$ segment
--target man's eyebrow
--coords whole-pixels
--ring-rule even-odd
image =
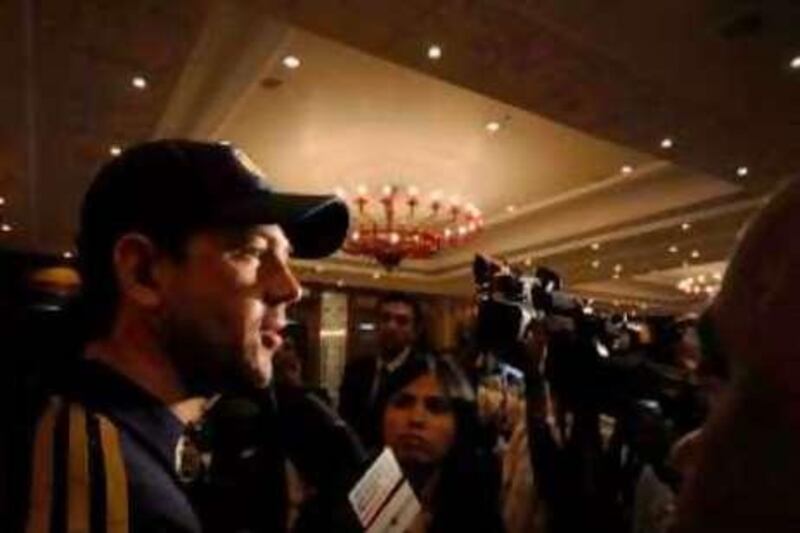
[[[294,251],[292,244],[287,237],[283,234],[271,235],[271,241],[275,243],[276,247],[280,247],[285,251],[286,255],[291,257],[293,255]]]
[[[293,246],[288,238],[282,231],[278,233],[272,232],[262,229],[261,232],[268,241],[275,249],[285,253],[289,258],[294,252]]]
[[[289,240],[289,239],[284,236],[283,241],[284,239],[284,244],[288,255],[291,256],[294,254],[294,248]]]
[[[287,254],[291,255],[294,251],[293,247],[291,243],[284,233],[276,233],[264,227],[257,227],[251,229],[248,233],[248,237],[260,237],[266,240],[271,246],[280,247],[286,250]]]

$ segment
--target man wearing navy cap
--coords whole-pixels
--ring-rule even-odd
[[[34,439],[30,497],[27,527],[30,532],[91,531],[208,531],[192,492],[192,472],[201,470],[206,457],[184,452],[195,445],[186,439],[186,429],[202,418],[210,399],[222,394],[264,389],[271,381],[273,355],[280,345],[286,307],[300,297],[300,287],[289,266],[289,257],[316,258],[332,254],[342,243],[348,227],[347,207],[334,197],[285,194],[269,190],[253,164],[239,151],[227,145],[176,140],[151,142],[127,150],[102,168],[84,198],[78,239],[79,269],[83,278],[82,303],[91,331],[84,358],[68,392],[48,406],[37,425]],[[244,524],[236,509],[230,509],[228,531],[267,528],[271,514],[265,511],[262,524]],[[241,456],[259,466],[258,451]],[[257,497],[270,508],[270,489]]]

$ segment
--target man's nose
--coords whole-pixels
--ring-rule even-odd
[[[263,295],[265,301],[270,305],[289,304],[296,302],[300,299],[301,293],[301,285],[293,273],[288,263],[278,262],[272,271],[262,273]]]
[[[410,415],[410,421],[413,426],[417,427],[424,426],[427,421],[427,412],[425,408],[418,402],[412,409]]]

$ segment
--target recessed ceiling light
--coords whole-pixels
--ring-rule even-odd
[[[109,150],[110,155],[114,157],[119,156],[122,152],[122,150],[120,146],[116,145],[112,145]]]
[[[337,287],[343,287],[345,284],[344,280],[342,279],[338,279],[336,283]]]
[[[675,245],[673,245],[669,247],[669,252],[675,254],[676,252],[677,254],[679,250],[677,246]]]
[[[530,258],[526,258],[524,261],[524,265],[527,267],[531,267],[532,265],[532,259]]]
[[[147,79],[142,76],[134,76],[131,81],[131,85],[136,89],[143,90],[147,88],[148,84]]]
[[[684,231],[689,231],[691,228],[691,224],[687,222],[685,222],[681,225],[681,229]]]
[[[622,174],[627,175],[631,174],[633,171],[633,167],[630,165],[625,165],[621,167],[621,170]]]
[[[598,251],[600,248],[600,243],[594,243],[591,245],[591,249],[595,251]]]
[[[501,126],[500,122],[495,121],[491,121],[487,123],[485,127],[487,131],[491,133],[495,133],[498,132],[501,128]]]
[[[601,262],[598,260],[594,260],[591,264],[594,269],[598,269],[600,266]]]
[[[282,60],[283,65],[287,68],[292,69],[296,69],[302,64],[299,58],[293,55],[286,55]]]
[[[748,175],[749,171],[748,167],[744,166],[741,166],[737,168],[736,172],[739,177],[743,177]]]
[[[623,269],[622,265],[620,264],[616,264],[614,267],[614,271],[618,273],[622,271]]]
[[[514,205],[509,205],[504,209],[509,213],[514,213],[516,210],[516,206]]]
[[[372,274],[372,278],[376,280],[379,280],[381,277],[381,273],[379,272],[375,272]]]
[[[5,199],[4,197],[0,197],[0,206],[5,205]]]
[[[790,65],[792,69],[795,69],[800,70],[800,55],[798,55],[791,60]]]
[[[674,146],[674,142],[672,138],[668,137],[665,137],[661,142],[660,144],[661,148],[666,149],[670,149]]]
[[[620,274],[618,273],[614,273],[612,277],[616,280],[620,279]]]
[[[432,60],[439,60],[442,56],[442,48],[438,45],[434,44],[429,46],[427,53],[428,58]]]
[[[692,259],[696,259],[700,257],[700,252],[697,250],[693,250],[691,254]]]
[[[7,233],[12,231],[12,226],[9,224],[5,223],[1,225],[0,226],[0,231]]]

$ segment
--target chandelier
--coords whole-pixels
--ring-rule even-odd
[[[371,195],[365,186],[359,186],[351,197],[341,188],[335,192],[348,203],[353,220],[350,232],[342,249],[348,254],[364,256],[374,259],[390,272],[405,259],[424,259],[432,257],[445,248],[460,246],[475,236],[481,230],[483,223],[480,210],[455,196],[446,201],[438,190],[423,198],[418,188],[413,186],[402,188],[391,184],[381,187],[379,195]]]
[[[688,277],[682,280],[677,284],[677,288],[688,295],[697,297],[704,294],[711,298],[719,291],[722,278],[722,273],[714,273],[710,275],[701,274],[694,277]]]

